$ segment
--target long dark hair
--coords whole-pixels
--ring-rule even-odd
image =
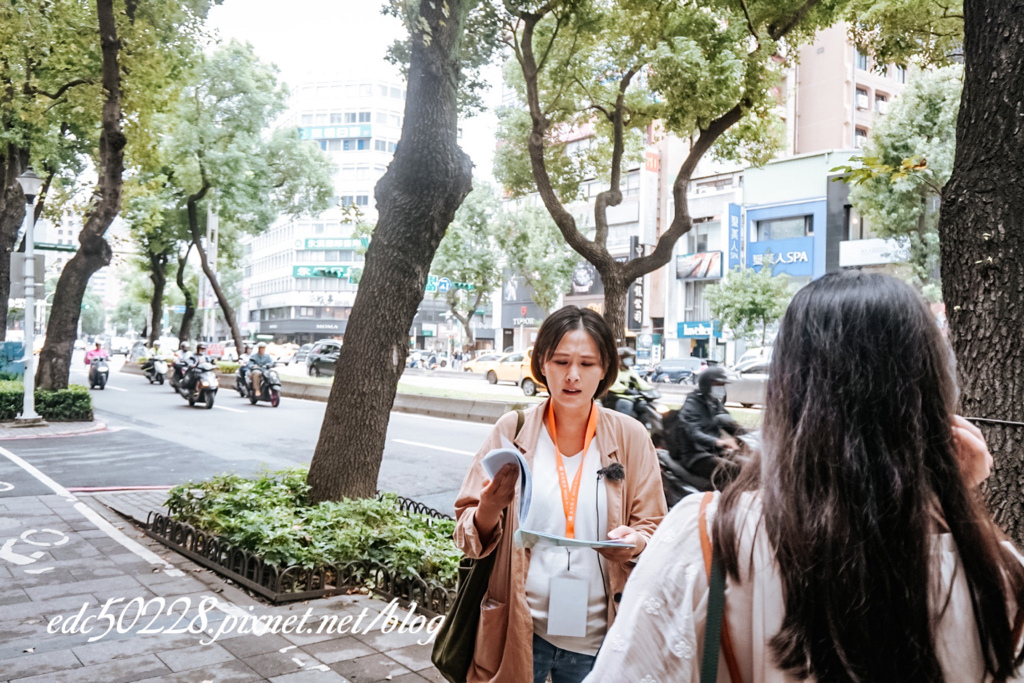
[[[1021,664],[1012,635],[1015,615],[1009,613],[1008,598],[1024,606],[1024,571],[975,493],[963,481],[950,428],[957,400],[952,354],[927,306],[907,284],[885,275],[850,272],[827,275],[798,291],[784,316],[769,368],[761,459],[745,470],[724,495],[714,529],[714,542],[730,575],[739,581],[740,498],[744,491],[760,490],[764,529],[775,555],[784,593],[785,613],[781,629],[769,642],[778,666],[798,678],[825,681],[891,681],[931,683],[943,680],[932,630],[951,588],[936,585],[929,536],[949,526],[968,587],[987,672],[1001,682]]]
[[[616,381],[618,374],[618,354],[613,332],[603,317],[591,309],[567,305],[550,315],[543,323],[538,333],[531,359],[531,372],[547,386],[547,380],[543,373],[543,365],[552,357],[562,338],[568,332],[581,329],[586,331],[598,348],[605,374],[596,391],[595,398],[604,394],[609,387]]]

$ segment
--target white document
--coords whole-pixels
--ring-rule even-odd
[[[594,541],[584,540],[555,535],[542,532],[519,529],[516,533],[516,541],[525,547],[531,548],[537,545],[542,545],[575,548],[635,548],[635,545],[616,540]]]
[[[520,526],[525,522],[530,508],[532,497],[532,476],[529,466],[518,449],[510,442],[502,436],[502,447],[492,450],[482,459],[481,464],[491,481],[506,464],[515,464],[518,468],[520,474],[519,478],[520,490],[518,518]]]
[[[547,634],[551,636],[585,637],[586,633],[589,596],[588,581],[569,575],[552,576],[550,581]]]

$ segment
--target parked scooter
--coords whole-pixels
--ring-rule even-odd
[[[272,368],[261,368],[262,376],[260,384],[260,391],[257,396],[252,380],[252,370],[246,373],[244,379],[246,390],[246,394],[251,404],[255,405],[259,401],[267,401],[274,407],[278,407],[280,402],[281,388],[281,382],[277,371]]]
[[[198,402],[203,402],[205,407],[209,409],[213,407],[219,384],[216,374],[216,367],[212,364],[194,356],[189,359],[175,363],[175,368],[182,364],[182,375],[180,379],[172,380],[172,385],[176,383],[176,392],[187,400],[190,406],[194,406]]]
[[[102,391],[105,387],[109,374],[109,369],[108,362],[106,357],[95,357],[90,362],[90,366],[88,375],[91,390],[98,387]]]
[[[156,383],[160,385],[164,384],[165,378],[167,374],[168,368],[166,360],[159,358],[151,358],[142,364],[141,368],[150,384]]]

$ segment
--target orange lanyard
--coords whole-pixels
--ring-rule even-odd
[[[566,526],[565,537],[574,539],[574,529],[579,488],[583,471],[583,463],[595,433],[598,416],[597,406],[592,406],[588,421],[585,439],[580,463],[570,491],[562,454],[559,450],[553,407],[548,408],[547,423],[554,446],[564,513],[566,520]]]

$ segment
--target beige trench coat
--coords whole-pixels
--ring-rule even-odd
[[[467,557],[479,558],[498,552],[483,603],[473,662],[468,673],[468,683],[491,681],[520,683],[532,679],[533,664],[532,653],[533,623],[524,592],[530,558],[529,550],[515,547],[511,540],[519,521],[508,509],[503,512],[492,540],[484,547],[475,526],[475,515],[486,476],[480,463],[487,453],[500,446],[502,435],[512,442],[518,417],[513,411],[501,418],[475,457],[455,503],[457,522],[454,541]],[[600,415],[594,439],[600,454],[603,468],[616,461],[624,467],[625,480],[613,482],[606,478],[608,531],[625,524],[638,532],[643,548],[666,513],[666,505],[656,453],[646,430],[636,419],[599,407]],[[526,410],[523,427],[514,442],[531,466],[548,403]],[[608,599],[608,624],[613,622],[621,595],[634,563],[607,562],[605,591]],[[518,493],[511,509],[518,509]]]

